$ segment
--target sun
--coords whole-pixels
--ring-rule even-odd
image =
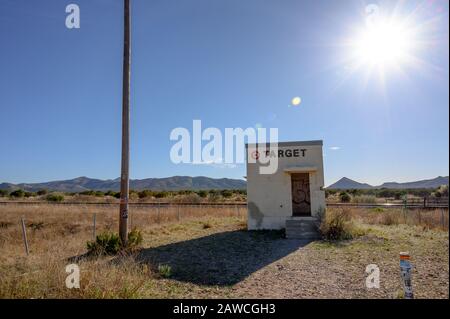
[[[398,80],[403,82],[413,80],[413,74],[431,76],[434,71],[445,71],[431,60],[433,49],[447,39],[443,35],[441,23],[446,11],[433,11],[418,4],[411,6],[401,1],[387,5],[369,5],[360,11],[361,15],[348,25],[348,30],[343,39],[338,39],[335,43],[339,55],[334,64],[338,78],[336,88],[348,82],[359,85],[362,91],[373,88],[379,91],[387,101],[389,97],[389,92]]]
[[[384,67],[398,65],[408,62],[413,46],[413,39],[411,31],[405,26],[399,23],[391,22],[381,22],[370,26],[367,26],[360,31],[355,38],[352,45],[355,59],[359,65],[379,66]]]

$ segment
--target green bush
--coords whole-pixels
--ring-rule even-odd
[[[25,195],[25,191],[21,189],[18,189],[10,193],[10,197],[17,198],[23,198]]]
[[[341,192],[339,196],[341,202],[346,203],[350,202],[351,198],[349,194],[346,192]]]
[[[43,195],[47,195],[48,193],[49,192],[45,189],[42,189],[37,191],[37,195],[41,196]]]
[[[222,190],[221,193],[222,196],[226,198],[228,198],[232,197],[233,193],[232,191],[228,190]]]
[[[353,224],[350,219],[349,213],[345,210],[335,212],[327,212],[326,216],[322,220],[320,227],[320,231],[324,239],[329,240],[341,240],[352,239],[355,232],[355,228]]]
[[[135,229],[128,233],[128,246],[127,248],[131,250],[135,250],[135,249],[140,247],[143,241],[143,236],[141,231],[135,228]]]
[[[103,194],[106,196],[109,196],[117,198],[120,198],[120,192],[116,192],[111,190],[109,190]]]
[[[153,191],[149,190],[143,190],[138,193],[139,198],[143,198],[152,197],[153,195]]]
[[[447,197],[449,196],[448,185],[443,185],[439,187],[434,194],[437,197]]]
[[[166,191],[158,191],[160,192],[156,192],[154,196],[157,198],[165,198],[169,196],[169,193]]]
[[[0,189],[0,197],[5,197],[9,195],[9,192],[6,190]]]
[[[64,196],[61,194],[54,193],[47,195],[46,200],[50,202],[60,202],[64,201]]]
[[[100,255],[100,254],[111,255],[115,255],[122,249],[129,251],[133,251],[140,247],[143,240],[143,236],[141,230],[134,229],[128,233],[128,242],[127,247],[123,247],[122,242],[118,234],[111,232],[104,232],[96,236],[96,241],[87,241],[87,249],[89,254]]]
[[[161,264],[159,265],[158,266],[158,271],[161,276],[165,278],[169,278],[171,276],[172,272],[171,267],[169,265]]]
[[[204,190],[201,190],[197,192],[198,196],[202,198],[206,198],[208,196],[208,192]]]
[[[119,235],[111,232],[104,232],[96,236],[96,240],[87,242],[87,248],[89,253],[92,254],[98,255],[100,254],[113,255],[118,253],[121,247],[121,241]]]

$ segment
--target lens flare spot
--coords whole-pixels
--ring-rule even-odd
[[[301,98],[299,97],[294,97],[291,102],[292,107],[293,106],[297,106],[301,104]]]

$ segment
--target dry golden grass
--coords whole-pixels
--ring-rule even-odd
[[[149,269],[133,261],[132,257],[121,259],[120,263],[111,264],[109,258],[103,258],[81,261],[80,266],[83,273],[82,282],[84,289],[80,290],[65,288],[65,268],[69,263],[68,258],[81,255],[86,252],[86,242],[93,239],[93,216],[96,215],[96,233],[118,230],[118,209],[110,207],[74,206],[41,204],[32,206],[9,205],[0,207],[0,274],[2,279],[0,283],[0,298],[52,298],[83,297],[92,298],[127,298],[136,297],[139,288],[144,283],[148,284]],[[243,218],[245,213],[244,208],[223,206],[215,207],[151,207],[130,209],[130,226],[144,230],[147,234],[156,232],[167,233],[180,222],[187,222],[200,219],[204,221],[201,227],[210,228],[211,220],[225,218]],[[20,224],[21,217],[25,218],[30,251],[30,255],[26,257]]]
[[[426,229],[439,229],[449,231],[449,216],[448,209],[436,209],[432,210],[412,209],[406,210],[400,209],[366,208],[342,208],[341,211],[348,215],[353,219],[356,219],[363,223],[368,224],[391,225],[401,225],[420,226]]]
[[[234,288],[228,285],[214,286],[162,277],[155,268],[146,263],[138,262],[134,256],[88,258],[75,261],[81,268],[81,289],[67,289],[65,285],[66,274],[65,267],[74,261],[69,261],[71,257],[83,255],[86,251],[86,242],[93,239],[93,217],[96,213],[97,234],[106,230],[116,231],[118,227],[117,220],[119,210],[115,207],[106,207],[51,205],[42,204],[34,206],[9,205],[0,207],[0,298],[155,298],[188,297],[232,297]],[[269,235],[258,235],[260,238],[242,231],[246,226],[246,209],[242,207],[227,206],[211,207],[193,207],[176,207],[132,208],[130,212],[130,226],[142,229],[144,236],[144,247],[152,254],[164,251],[159,256],[173,255],[170,249],[177,247],[176,253],[186,253],[178,250],[184,247],[199,253],[206,259],[193,274],[197,275],[209,264],[206,257],[211,257],[214,262],[219,261],[224,255],[204,255],[201,251],[209,247],[212,254],[224,245],[236,253],[241,253],[258,261],[265,254],[255,254],[255,251],[263,251],[276,240]],[[401,211],[391,211],[379,212],[372,210],[352,209],[346,211],[352,218],[363,224],[379,224],[381,231],[385,225],[408,224],[435,229],[434,240],[447,236],[439,228],[448,229],[448,211],[444,215],[444,222],[441,223],[441,211],[410,211],[404,220]],[[25,253],[20,224],[22,215],[26,221],[30,252],[28,258]],[[436,267],[446,266],[448,276],[448,257],[446,265],[439,261]],[[427,244],[440,244],[427,238]],[[371,250],[370,246],[363,246],[362,250]],[[242,260],[237,260],[234,266],[239,266]],[[304,253],[312,253],[314,246]],[[218,242],[217,238],[222,238],[226,242]],[[214,263],[212,271],[218,271]],[[448,286],[448,280],[442,284]],[[413,230],[419,227],[411,226]],[[361,241],[354,244],[361,245]],[[222,249],[221,254],[227,251]]]

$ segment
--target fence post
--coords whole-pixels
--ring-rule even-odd
[[[180,204],[178,204],[177,207],[177,220],[180,221]]]
[[[25,250],[28,257],[29,254],[29,248],[27,239],[26,230],[25,221],[23,217],[22,216],[21,221],[23,237],[25,248]]]
[[[408,223],[407,219],[408,215],[407,217],[408,207],[408,195],[404,195],[403,198],[403,215],[405,219],[405,225],[409,224]]]
[[[94,213],[93,218],[93,238],[95,241],[96,237],[96,213]]]
[[[401,275],[404,292],[404,298],[407,299],[412,299],[414,298],[412,288],[411,271],[412,267],[410,263],[410,256],[408,252],[400,252],[400,265]]]
[[[159,225],[160,221],[160,202],[158,202],[157,211],[157,222]]]
[[[445,229],[445,222],[444,209],[441,209],[441,221],[442,229]]]

